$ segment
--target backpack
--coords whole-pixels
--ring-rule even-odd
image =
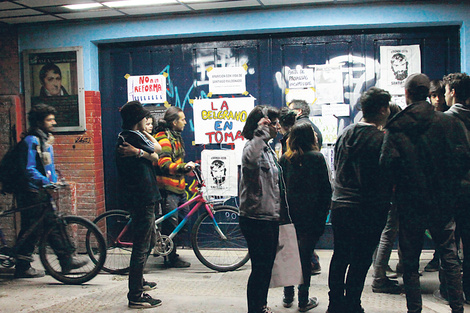
[[[10,147],[8,151],[4,156],[0,162],[0,178],[1,188],[0,190],[2,194],[8,194],[15,193],[19,189],[20,183],[22,176],[22,172],[20,168],[19,159],[19,144]]]

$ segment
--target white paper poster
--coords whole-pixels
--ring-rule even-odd
[[[127,80],[128,96],[128,101],[139,101],[142,103],[164,103],[167,101],[166,94],[166,77],[163,75],[144,75],[140,76],[129,76]]]
[[[404,85],[406,78],[412,74],[421,72],[421,64],[420,49],[419,45],[412,45],[408,46],[380,46],[380,59],[381,67],[379,86],[394,95],[404,95]]]
[[[254,107],[255,98],[251,97],[245,97],[241,98],[226,98],[204,99],[196,99],[193,104],[194,116],[194,124],[195,144],[226,144],[239,142],[244,140],[241,133],[248,115]]]
[[[310,117],[311,121],[319,128],[322,134],[323,140],[323,144],[332,144],[336,143],[338,130],[338,119],[334,116],[331,115],[329,116]]]
[[[316,101],[319,103],[344,103],[343,90],[343,83],[341,65],[339,64],[330,65],[329,63],[324,65],[315,65],[315,86],[318,100]]]
[[[213,68],[208,71],[209,83],[209,92],[213,94],[242,94],[246,92],[246,71],[244,67],[226,67],[222,68]]]
[[[298,89],[314,87],[314,74],[313,69],[304,69],[300,68],[298,69],[288,69],[287,78],[288,84],[288,88],[291,89]]]
[[[238,172],[236,159],[236,154],[234,150],[203,150],[201,153],[202,173],[205,180],[206,188],[205,193],[210,196],[238,196]]]

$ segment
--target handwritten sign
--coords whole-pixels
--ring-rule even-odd
[[[289,69],[287,75],[288,84],[290,89],[308,88],[313,87],[314,87],[314,74],[313,69]]]
[[[127,80],[128,92],[128,101],[139,101],[142,103],[166,103],[166,77],[162,75],[143,75],[141,76],[129,76]]]
[[[208,72],[209,82],[209,92],[213,94],[242,94],[246,92],[246,72],[245,68],[241,67],[227,67],[225,68],[213,68]]]
[[[249,97],[244,98],[230,98],[208,99],[195,99],[193,105],[194,114],[195,144],[216,144],[225,143],[223,144],[233,143],[244,139],[241,133],[248,115],[254,107],[254,102],[255,98]]]

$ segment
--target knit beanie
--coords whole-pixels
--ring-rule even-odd
[[[144,118],[151,115],[150,111],[144,108],[139,101],[132,101],[125,104],[120,110],[122,121],[122,129],[130,129]]]

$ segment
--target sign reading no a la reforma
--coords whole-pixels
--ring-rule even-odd
[[[162,75],[143,75],[139,76],[129,76],[127,81],[128,93],[128,101],[139,101],[142,103],[164,103],[167,101],[166,94],[166,77]]]
[[[194,116],[194,122],[195,144],[231,144],[244,139],[241,133],[248,115],[254,107],[255,98],[251,97],[244,97],[242,98],[228,98],[206,99],[196,99],[193,104]]]

